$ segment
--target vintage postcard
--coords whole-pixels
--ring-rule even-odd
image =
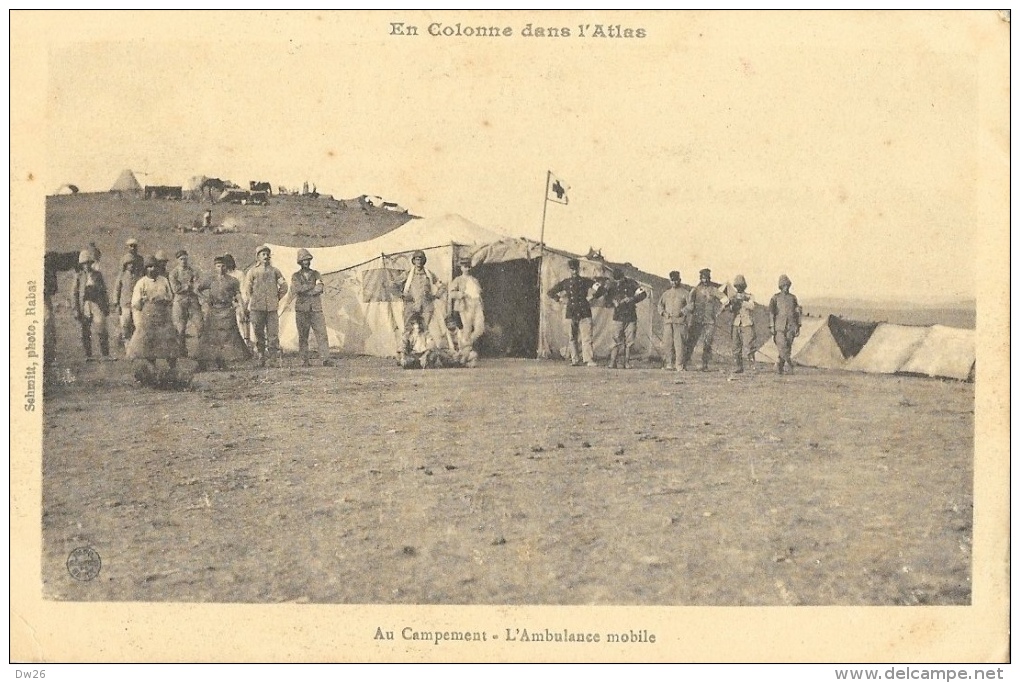
[[[11,17],[11,660],[19,662],[1003,662],[1009,660],[1009,12],[696,12],[546,11],[178,12],[12,12]]]

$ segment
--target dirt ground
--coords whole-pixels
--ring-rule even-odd
[[[484,359],[475,370],[402,371],[384,358],[343,358],[336,368],[301,368],[288,356],[283,368],[244,368],[196,374],[189,391],[163,391],[136,386],[128,361],[87,364],[65,359],[45,391],[42,520],[44,597],[65,600],[448,604],[669,605],[949,605],[970,604],[974,433],[974,384],[808,370],[780,378],[764,368],[732,380],[722,364],[709,373],[672,373],[649,367],[627,371],[570,367],[562,362]],[[66,567],[70,552],[86,545],[102,556],[101,574],[92,581],[74,580]]]

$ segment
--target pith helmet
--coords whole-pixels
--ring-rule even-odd
[[[412,263],[419,259],[421,260],[423,264],[427,262],[427,258],[424,252],[420,250],[413,252],[411,259]]]
[[[78,264],[83,265],[94,261],[94,257],[92,253],[88,250],[83,250],[79,253],[78,260]]]
[[[302,248],[298,250],[296,260],[299,264],[303,261],[311,261],[313,257],[307,249]]]
[[[746,287],[747,283],[745,278],[741,273],[735,276],[733,282],[734,286],[742,286]]]
[[[161,262],[166,263],[168,259],[165,254],[162,250],[158,250],[154,253],[153,257],[157,262]]]
[[[127,265],[130,265],[134,263],[135,257],[130,254],[125,254],[122,258],[120,264],[122,268]]]
[[[779,278],[778,283],[779,287],[787,286],[791,286],[792,282],[788,276],[783,273]]]

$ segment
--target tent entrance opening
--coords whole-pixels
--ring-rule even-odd
[[[499,263],[481,264],[472,269],[472,274],[478,279],[483,291],[483,303],[487,330],[474,347],[482,357],[509,357],[534,358],[538,347],[540,296],[538,277],[540,259],[529,260],[519,259]]]

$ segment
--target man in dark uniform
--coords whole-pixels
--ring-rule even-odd
[[[109,311],[109,300],[108,293],[102,273],[95,266],[95,256],[91,250],[86,249],[81,252],[78,260],[80,268],[76,278],[73,293],[74,316],[81,326],[81,337],[87,362],[93,360],[91,335],[93,327],[96,329],[103,360],[111,360],[107,322]]]
[[[634,280],[626,277],[622,269],[616,268],[613,272],[613,279],[609,286],[607,295],[614,307],[613,324],[613,346],[608,367],[613,368],[622,367],[628,369],[634,368],[630,359],[631,349],[636,340],[637,326],[637,304],[647,298],[647,292]],[[619,359],[621,349],[623,353],[623,360]]]
[[[546,293],[549,297],[559,302],[561,293],[566,294],[566,309],[565,316],[569,323],[569,350],[572,366],[580,366],[583,362],[589,367],[596,367],[592,342],[593,334],[592,314],[590,301],[604,294],[604,289],[592,279],[580,276],[580,265],[578,259],[570,259],[567,264],[572,276],[559,282]],[[593,290],[590,300],[589,290]]]
[[[701,371],[707,371],[711,360],[713,339],[716,319],[721,310],[729,301],[718,285],[711,281],[711,270],[706,268],[699,272],[700,282],[690,293],[689,300],[693,309],[688,334],[688,342],[681,366],[686,369],[696,346],[700,341],[703,349]]]

